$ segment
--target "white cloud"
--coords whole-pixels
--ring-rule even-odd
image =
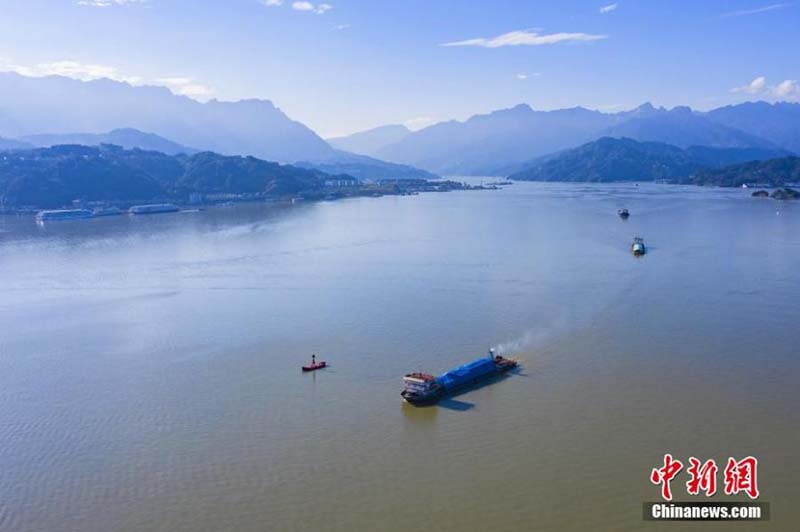
[[[119,6],[135,4],[142,4],[146,2],[146,0],[78,0],[77,3],[78,5],[94,7],[102,7]]]
[[[0,70],[17,72],[22,75],[32,77],[41,77],[54,75],[68,77],[84,81],[94,80],[104,78],[136,84],[141,83],[143,78],[126,74],[111,66],[96,64],[90,64],[67,60],[31,65],[20,65],[4,62],[0,64]]]
[[[754,79],[748,84],[744,86],[734,88],[731,92],[739,93],[756,94],[761,92],[765,89],[766,85],[766,79],[763,75]]]
[[[267,6],[273,7],[280,6],[283,4],[283,0],[261,0],[261,3]]]
[[[531,77],[537,77],[541,75],[540,73],[536,72],[532,73],[519,73],[515,75],[516,79],[521,80],[525,80]]]
[[[735,93],[741,93],[753,95],[758,95],[766,98],[783,100],[800,101],[800,85],[797,80],[793,80],[787,79],[773,86],[768,85],[764,76],[760,76],[751,81],[748,85],[731,89]]]
[[[426,116],[420,116],[422,117],[417,117],[407,120],[403,124],[408,128],[414,131],[422,129],[430,125],[434,122],[430,117]]]
[[[157,84],[165,86],[170,89],[173,93],[182,95],[197,99],[208,99],[213,95],[214,91],[212,88],[197,82],[191,78],[183,77],[169,77],[165,78],[158,78],[152,81]]]
[[[599,13],[604,14],[606,14],[616,10],[619,6],[618,3],[613,3],[602,7],[599,9]]]
[[[800,86],[796,80],[785,80],[772,88],[772,92],[776,97],[793,100],[800,99]]]
[[[542,34],[529,30],[520,30],[507,33],[491,38],[477,38],[459,41],[445,43],[440,46],[475,46],[489,48],[495,48],[507,46],[533,46],[550,45],[568,42],[585,42],[598,40],[607,38],[607,35],[595,35],[583,33],[567,33],[563,32],[550,34]]]
[[[322,3],[315,5],[308,1],[303,0],[301,1],[296,1],[292,3],[292,8],[295,10],[307,12],[312,12],[319,15],[323,14],[333,9],[332,5],[326,3]]]
[[[340,24],[340,25],[333,26],[335,30],[340,31],[348,29],[351,27],[349,24]]]
[[[84,81],[91,81],[105,78],[134,85],[155,85],[167,87],[174,93],[187,96],[196,99],[208,99],[214,92],[213,88],[202,84],[189,77],[174,76],[150,79],[124,72],[115,67],[106,65],[79,62],[67,60],[29,65],[20,65],[0,60],[0,71],[9,71],[30,77],[61,76]]]
[[[725,17],[733,17],[744,16],[762,13],[776,10],[784,8],[789,6],[791,4],[783,3],[776,3],[757,8],[746,10],[736,11],[725,13],[720,16]]]

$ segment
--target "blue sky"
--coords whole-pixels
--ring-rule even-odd
[[[387,123],[406,123],[414,127],[525,103],[539,110],[582,105],[603,110],[626,109],[647,101],[666,106],[685,105],[705,109],[751,99],[800,101],[800,4],[768,0],[706,1],[540,1],[418,0],[387,1],[327,0],[320,2],[286,0],[0,0],[0,69],[35,75],[59,73],[84,79],[105,76],[137,83],[161,84],[199,99],[265,98],[327,138]]]

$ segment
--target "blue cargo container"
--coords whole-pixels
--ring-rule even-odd
[[[436,382],[445,389],[451,390],[470,383],[490,374],[496,372],[496,364],[492,358],[484,357],[453,369],[436,377]]]

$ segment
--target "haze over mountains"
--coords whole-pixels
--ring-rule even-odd
[[[358,154],[376,157],[380,149],[386,146],[399,142],[412,132],[404,125],[386,125],[360,132],[347,136],[327,139],[328,143],[336,148]]]
[[[267,100],[245,100],[234,102],[211,101],[202,103],[184,96],[177,96],[164,87],[136,86],[106,79],[85,82],[58,76],[34,78],[3,71],[0,75],[0,136],[15,138],[31,135],[47,134],[103,133],[119,128],[133,128],[158,135],[182,145],[229,155],[249,155],[280,162],[290,162],[307,158],[322,159],[334,156],[333,148],[303,124],[292,120]]]
[[[530,167],[538,158],[574,148],[604,137],[627,138],[637,141],[664,143],[682,149],[693,147],[746,149],[778,154],[800,153],[800,103],[780,103],[750,102],[701,113],[687,107],[657,108],[648,103],[628,111],[608,113],[578,107],[540,112],[525,104],[475,116],[466,120],[442,122],[414,132],[401,125],[391,125],[325,141],[306,126],[288,117],[268,100],[215,101],[204,103],[174,94],[164,87],[136,86],[106,79],[86,82],[58,76],[32,78],[4,71],[0,76],[0,149],[20,149],[69,143],[87,145],[111,144],[172,154],[211,151],[225,155],[250,155],[275,162],[288,163],[336,174],[345,173],[361,179],[428,178],[439,175],[507,175]]]
[[[48,147],[59,145],[71,144],[89,146],[98,146],[104,144],[111,144],[129,149],[136,148],[144,150],[155,151],[170,155],[185,154],[193,154],[199,151],[176,143],[155,134],[147,133],[131,128],[121,128],[105,133],[41,134],[22,137],[18,140],[33,147]]]
[[[476,115],[463,122],[453,121],[437,124],[408,135],[398,142],[384,146],[373,154],[382,159],[416,166],[441,174],[496,175],[519,169],[528,161],[540,156],[577,146],[604,136],[626,137],[642,141],[662,142],[682,147],[697,145],[713,147],[724,147],[798,150],[800,134],[800,104],[769,104],[761,102],[727,107],[703,114],[684,107],[669,110],[645,104],[633,110],[616,113],[604,113],[578,107],[552,111],[535,111],[525,104],[483,115]],[[752,109],[754,104],[771,118],[767,123],[760,123]]]

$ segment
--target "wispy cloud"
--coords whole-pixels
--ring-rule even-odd
[[[142,4],[146,2],[146,0],[78,0],[77,4],[82,6],[97,7],[102,7],[119,6],[135,4]]]
[[[321,15],[333,9],[332,4],[324,3],[315,4],[306,0],[298,0],[292,2],[290,5],[293,10],[303,12],[313,13]],[[284,5],[284,0],[259,0],[261,4],[270,7],[278,7]],[[107,0],[99,0],[102,1],[109,1]]]
[[[157,78],[153,80],[156,84],[166,86],[174,93],[187,96],[196,99],[204,100],[210,98],[214,92],[213,88],[199,83],[192,78],[182,77],[167,77],[165,78]]]
[[[5,62],[0,63],[0,71],[12,71],[28,77],[41,77],[53,75],[68,77],[83,81],[87,81],[105,78],[135,84],[143,82],[142,78],[124,73],[112,66],[89,63],[84,63],[68,60],[30,65],[21,65]]]
[[[348,29],[351,27],[349,24],[340,24],[340,25],[333,26],[335,30],[340,31]]]
[[[294,1],[292,4],[292,9],[299,11],[310,12],[321,15],[333,9],[332,5],[325,3],[321,3],[316,5],[308,1],[303,0],[301,1]]]
[[[736,11],[724,13],[720,16],[725,17],[734,17],[752,15],[781,9],[791,6],[787,3],[776,3],[756,8],[752,8],[754,9]]]
[[[754,79],[748,84],[740,87],[736,87],[732,89],[732,92],[737,93],[755,94],[763,92],[766,87],[766,79],[763,75]]]
[[[773,86],[768,85],[765,77],[761,76],[752,80],[749,84],[731,89],[732,93],[737,93],[762,96],[766,98],[796,101],[800,101],[800,85],[797,80],[787,79]]]
[[[548,34],[543,34],[530,30],[520,30],[507,33],[491,38],[476,38],[459,41],[444,43],[440,46],[472,46],[490,48],[497,48],[507,46],[538,46],[574,42],[586,42],[600,40],[608,37],[605,35],[596,35],[584,33],[568,33],[564,32]]]
[[[613,3],[604,6],[599,9],[599,13],[604,14],[606,14],[616,10],[619,6],[619,4],[617,3]]]
[[[521,80],[525,80],[531,77],[536,77],[540,76],[540,73],[536,72],[532,72],[534,73],[519,73],[515,75],[516,79]]]
[[[785,80],[772,88],[772,92],[776,97],[793,100],[800,100],[800,86],[797,80]]]
[[[215,92],[213,88],[198,82],[190,77],[178,76],[161,77],[150,79],[140,76],[130,74],[112,66],[67,60],[29,65],[22,65],[0,60],[0,71],[13,72],[30,77],[61,76],[84,81],[91,81],[105,78],[134,85],[155,85],[167,87],[174,93],[200,100],[209,99]]]

